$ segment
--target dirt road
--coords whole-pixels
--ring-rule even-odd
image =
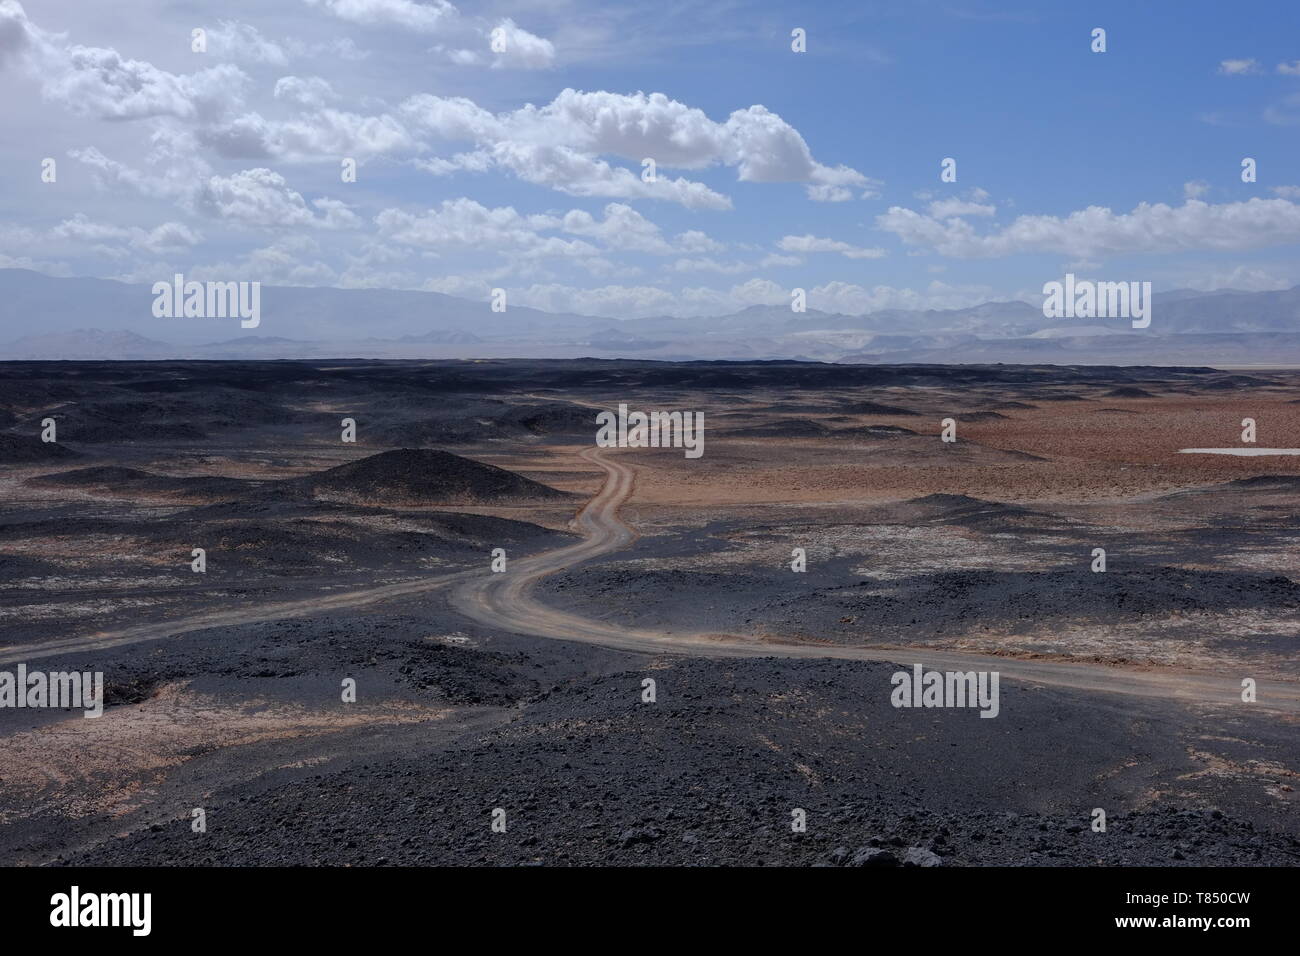
[[[1249,706],[1241,703],[1241,675],[1213,675],[1166,670],[1138,670],[1080,662],[1030,660],[929,649],[850,647],[762,642],[739,637],[643,631],[609,625],[546,607],[532,598],[532,587],[539,579],[587,559],[627,546],[637,535],[619,519],[618,510],[634,489],[633,469],[593,448],[582,456],[607,471],[607,482],[575,519],[584,540],[578,544],[511,562],[507,573],[484,575],[458,584],[450,599],[459,612],[481,623],[519,633],[587,643],[634,652],[688,654],[715,657],[750,657],[829,658],[896,662],[908,666],[918,662],[933,670],[996,670],[1006,679],[1093,691],[1178,699],[1201,704]],[[1259,681],[1257,708],[1300,714],[1300,684],[1275,681]],[[671,595],[654,594],[651,600],[671,600]]]
[[[742,637],[637,630],[611,625],[549,608],[533,598],[532,588],[539,579],[594,557],[622,549],[636,540],[636,533],[619,519],[619,508],[632,494],[635,478],[631,467],[593,447],[581,456],[606,471],[606,483],[573,520],[583,541],[541,554],[511,560],[505,573],[477,570],[294,601],[257,604],[183,619],[23,646],[0,647],[0,665],[89,650],[100,650],[212,628],[307,616],[334,609],[355,607],[452,587],[451,603],[461,614],[488,626],[513,632],[640,653],[736,657],[828,658],[895,662],[908,667],[917,662],[932,670],[997,670],[1004,679],[1099,692],[1181,700],[1204,705],[1237,705],[1300,715],[1300,683],[1259,680],[1256,704],[1241,704],[1241,680],[1249,674],[1208,674],[1159,669],[1135,669],[1073,661],[1031,660],[939,650],[890,647],[853,647],[763,642]],[[670,600],[672,595],[654,594],[652,600]]]

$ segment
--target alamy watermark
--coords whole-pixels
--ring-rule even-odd
[[[667,447],[684,448],[686,459],[700,458],[704,450],[704,412],[655,412],[628,411],[627,405],[620,403],[617,414],[608,410],[597,413],[596,422],[599,427],[596,438],[597,447]]]
[[[151,930],[151,914],[152,894],[147,892],[117,893],[99,893],[83,892],[74,884],[68,893],[56,893],[51,898],[50,925],[57,928],[98,927],[129,927],[135,937],[149,936]]]
[[[999,696],[1000,672],[953,672],[927,671],[918,662],[911,673],[904,671],[895,672],[890,679],[895,688],[891,694],[891,703],[894,708],[979,707],[981,718],[995,718],[1000,711]]]
[[[172,282],[161,281],[154,283],[151,293],[155,296],[152,309],[154,316],[160,318],[177,318],[186,317],[211,318],[240,317],[242,328],[256,328],[260,323],[260,281],[216,282],[186,281],[183,274],[176,273]]]
[[[1095,282],[1088,280],[1076,280],[1074,274],[1066,274],[1064,282],[1051,281],[1044,284],[1042,291],[1046,298],[1043,304],[1043,315],[1048,318],[1130,318],[1134,329],[1144,329],[1151,325],[1151,282]]]
[[[0,671],[0,708],[32,708],[83,709],[86,719],[102,716],[104,703],[102,672],[56,672],[28,671],[25,664],[19,663],[16,672]]]

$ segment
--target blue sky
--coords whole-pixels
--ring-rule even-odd
[[[1109,280],[1151,280],[1156,288],[1278,289],[1300,282],[1300,5],[1280,0],[1243,6],[1207,2],[1021,3],[974,0],[789,4],[713,3],[596,4],[566,0],[479,4],[401,0],[127,0],[109,5],[70,0],[0,0],[0,74],[6,135],[0,149],[7,187],[0,194],[0,265],[151,283],[183,270],[190,278],[436,290],[479,300],[504,287],[512,304],[613,316],[720,314],[757,303],[788,304],[790,288],[807,288],[811,307],[856,314],[886,308],[949,308],[1014,297],[1041,302],[1041,285],[1068,272]],[[940,160],[957,159],[957,183],[940,182]],[[341,158],[358,160],[357,182],[340,181]],[[1257,160],[1258,182],[1241,182],[1242,158]],[[642,158],[655,158],[658,182],[642,182]],[[793,28],[807,30],[807,53],[791,51]],[[1093,28],[1106,29],[1106,53],[1090,51]],[[41,182],[43,158],[56,159],[57,181]],[[191,50],[192,29],[206,30],[207,51]]]

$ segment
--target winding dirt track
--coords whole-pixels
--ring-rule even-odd
[[[920,662],[930,669],[999,671],[1002,678],[1093,691],[1175,699],[1204,704],[1241,705],[1241,674],[1220,676],[1167,670],[1135,670],[1081,662],[1029,660],[928,649],[882,648],[775,643],[712,635],[678,634],[636,630],[599,622],[546,607],[532,598],[531,588],[542,577],[630,544],[637,535],[617,517],[620,505],[633,493],[633,469],[591,448],[581,456],[607,471],[607,483],[576,517],[576,524],[585,537],[581,543],[510,562],[508,573],[479,576],[460,585],[450,597],[457,611],[486,625],[519,633],[594,644],[633,652],[681,654],[715,657],[773,657],[886,661],[908,665]],[[1300,714],[1300,684],[1259,680],[1255,707]],[[671,595],[656,594],[654,600],[671,599]]]
[[[462,614],[485,625],[518,633],[642,653],[729,657],[769,657],[887,661],[910,666],[918,661],[930,669],[999,671],[1004,679],[1097,692],[1170,699],[1205,705],[1241,705],[1241,674],[1218,675],[1161,669],[1142,670],[1071,661],[1029,660],[945,650],[774,643],[729,636],[643,631],[600,622],[546,607],[533,597],[532,588],[539,579],[587,560],[628,546],[637,536],[617,514],[634,489],[633,469],[593,448],[581,456],[607,472],[606,483],[578,514],[574,523],[585,539],[574,545],[511,561],[507,573],[497,574],[475,569],[437,577],[286,602],[253,605],[188,618],[24,646],[0,647],[0,665],[80,651],[99,650],[213,628],[316,615],[328,610],[355,607],[452,587],[451,604]],[[1257,708],[1300,715],[1300,683],[1259,680]]]

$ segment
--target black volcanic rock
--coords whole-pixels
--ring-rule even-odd
[[[173,476],[159,475],[128,467],[110,466],[97,466],[39,476],[28,480],[28,484],[46,487],[103,488],[119,491],[167,496],[208,497],[241,497],[259,486],[258,482],[219,476]]]
[[[384,504],[482,503],[513,501],[565,500],[569,494],[503,469],[439,450],[429,449],[400,449],[377,454],[333,468],[302,480],[302,485],[316,497],[352,499]]]
[[[818,422],[807,419],[784,419],[765,424],[728,430],[726,434],[731,437],[814,438],[827,436],[831,430]]]
[[[44,442],[39,438],[34,436],[10,434],[0,434],[0,464],[35,463],[64,458],[75,457],[77,453],[66,447],[55,442]]]
[[[916,416],[919,412],[906,408],[870,401],[859,401],[847,404],[841,407],[841,411],[850,414],[879,415]]]

